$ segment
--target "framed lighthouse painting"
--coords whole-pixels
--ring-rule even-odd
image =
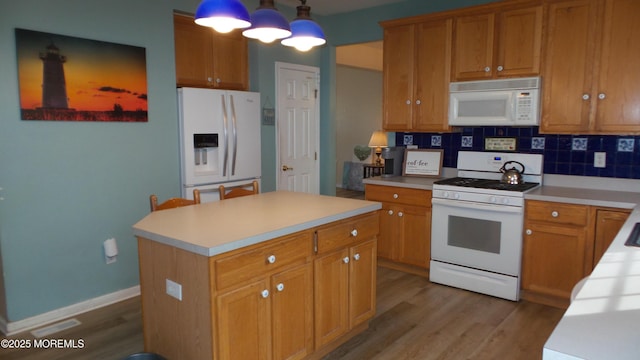
[[[148,122],[146,63],[146,48],[22,29],[15,29],[18,70],[21,118],[25,120],[142,122]]]

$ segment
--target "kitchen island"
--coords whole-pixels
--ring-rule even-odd
[[[382,206],[376,202],[279,191],[210,203],[154,212],[134,225],[134,234],[138,237],[145,351],[157,353],[171,359],[288,358],[319,358],[351,337],[367,328],[369,319],[375,314],[376,239],[379,230],[377,210]]]

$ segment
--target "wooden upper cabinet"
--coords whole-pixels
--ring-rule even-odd
[[[455,18],[453,66],[452,71],[452,80],[459,81],[508,77],[535,76],[540,73],[540,60],[542,36],[543,10],[542,5],[523,8],[506,9],[496,12],[459,16]]]
[[[390,131],[446,131],[450,129],[448,125],[448,91],[451,57],[452,19],[442,19],[384,28],[383,80],[383,129]]]
[[[640,12],[640,0],[573,0],[547,4],[548,22],[545,45],[546,52],[543,73],[543,95],[541,132],[580,134],[594,133],[607,134],[640,134],[640,67],[635,65],[640,57],[640,28],[637,24],[637,17]]]
[[[640,134],[640,68],[638,64],[640,57],[640,26],[637,19],[640,14],[640,0],[610,0],[605,2],[602,32],[602,45],[599,57],[598,82],[592,96],[593,101],[597,101],[597,109],[595,123],[595,129],[597,133]]]
[[[242,90],[248,90],[248,57],[247,40],[237,31],[226,34],[220,34],[209,28],[194,24],[193,17],[174,13],[174,32],[177,86],[197,87]]]

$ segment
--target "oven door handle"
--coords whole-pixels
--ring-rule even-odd
[[[516,214],[523,214],[523,207],[513,206],[498,205],[481,203],[477,203],[464,201],[459,201],[436,198],[432,198],[432,205],[441,205],[455,208],[466,209],[480,210],[498,212]]]

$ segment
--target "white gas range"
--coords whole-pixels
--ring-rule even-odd
[[[436,181],[433,186],[430,281],[516,301],[519,297],[524,215],[524,194],[542,183],[543,155],[533,154],[462,151],[458,154],[458,177]],[[517,169],[521,164],[524,169],[522,183],[514,184],[503,183],[501,170],[506,162],[516,162]]]

